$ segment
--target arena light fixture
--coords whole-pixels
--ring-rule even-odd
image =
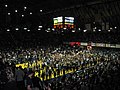
[[[50,31],[46,30],[44,31],[48,32]]]
[[[18,28],[14,29],[17,31],[20,29]]]
[[[101,29],[97,30],[100,32],[101,32]]]
[[[39,26],[39,28],[42,28],[42,26]]]
[[[52,28],[53,31],[56,29]]]
[[[79,27],[78,30],[81,30]]]
[[[63,28],[65,30],[68,28]]]
[[[27,31],[30,32],[29,28]]]
[[[21,16],[24,17],[24,15]]]
[[[5,7],[8,7],[8,5],[5,5]]]
[[[110,30],[114,28],[110,27]]]
[[[50,31],[45,31],[48,32]]]
[[[41,13],[43,10],[40,10]]]
[[[38,31],[42,30],[40,29],[39,27]]]
[[[114,28],[117,29],[117,27]]]
[[[24,28],[24,30],[27,30],[27,28]]]
[[[50,30],[50,28],[47,29]]]
[[[26,7],[24,7],[24,10],[28,8]]]
[[[87,32],[87,30],[83,30],[83,32]]]
[[[108,32],[112,31],[110,30],[109,28]]]
[[[51,32],[49,31],[47,30],[47,32]]]
[[[7,14],[10,15],[10,13]]]
[[[93,33],[94,32],[97,30],[93,29]]]
[[[32,12],[30,12],[30,15],[32,15]]]
[[[7,29],[8,33],[10,30],[11,29]]]
[[[72,32],[75,32],[75,30],[72,30]]]
[[[15,12],[18,12],[18,10],[15,10]]]

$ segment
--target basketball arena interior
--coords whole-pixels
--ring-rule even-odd
[[[0,0],[0,90],[120,90],[120,0]]]

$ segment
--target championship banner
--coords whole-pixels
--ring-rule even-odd
[[[96,43],[96,46],[99,47],[104,47],[107,46],[103,43]]]
[[[115,48],[116,46],[116,44],[110,44],[110,47]]]
[[[118,44],[116,44],[116,48],[120,48],[120,45]]]
[[[82,44],[79,42],[70,42],[70,45],[73,46],[75,45],[80,46]]]
[[[81,42],[82,47],[83,46],[87,46],[87,43]]]
[[[91,46],[96,46],[96,43],[93,43],[92,41]]]

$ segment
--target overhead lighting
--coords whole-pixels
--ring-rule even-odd
[[[10,13],[7,14],[10,15]]]
[[[109,33],[111,30],[108,30]]]
[[[93,33],[94,32],[97,30],[93,29]]]
[[[47,29],[50,30],[50,28]]]
[[[113,27],[110,27],[110,31],[112,28]]]
[[[18,29],[20,28],[16,28],[16,31],[20,30]]]
[[[72,30],[72,32],[75,32],[75,30]]]
[[[87,32],[87,30],[83,30],[83,32]]]
[[[5,7],[8,7],[8,5],[5,5]]]
[[[24,15],[21,16],[24,17]]]
[[[27,30],[27,28],[24,28],[24,30]]]
[[[30,30],[26,30],[29,32],[30,32]]]
[[[42,12],[42,10],[39,11]]]
[[[97,27],[94,28],[97,29]]]
[[[53,31],[56,29],[52,28]]]
[[[102,29],[97,30],[100,32],[101,30]]]
[[[79,27],[78,30],[81,30]]]
[[[114,28],[117,29],[117,27]]]
[[[39,28],[38,30],[40,31],[42,29]]]
[[[28,7],[24,7],[24,10],[28,9],[26,8]]]
[[[39,28],[42,28],[42,26],[39,26]]]
[[[18,12],[16,9],[15,12]]]
[[[11,29],[7,29],[8,33],[10,30]]]
[[[68,28],[63,28],[65,30]]]
[[[32,12],[30,12],[30,15],[32,15]]]
[[[46,32],[50,32],[51,31],[45,30]]]
[[[24,9],[27,9],[27,7],[24,7]]]

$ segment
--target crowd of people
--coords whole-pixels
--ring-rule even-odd
[[[100,49],[96,48],[92,50],[88,50],[84,48],[80,48],[79,46],[72,46],[74,47],[61,45],[57,47],[50,46],[46,47],[43,46],[35,48],[25,49],[21,48],[12,50],[1,50],[0,53],[0,82],[1,90],[102,90],[100,89],[107,90],[118,90],[120,89],[119,85],[120,79],[120,70],[119,72],[120,66],[120,52],[119,50],[107,49]],[[32,65],[32,63],[36,63],[35,67],[30,67],[30,65],[27,66],[27,68],[22,68],[22,66],[16,67],[17,64],[21,64],[23,63],[27,63]],[[35,74],[36,70],[38,73],[37,77]],[[40,64],[36,64],[39,62],[40,62]]]
[[[111,31],[111,32],[106,31],[96,32],[98,31],[94,32],[90,31],[84,32],[82,32],[82,30],[79,32],[71,32],[71,30],[67,30],[69,31],[67,32],[56,33],[58,34],[54,33],[58,31],[51,32],[50,33],[44,32],[18,32],[20,33],[14,32],[6,32],[2,33],[1,31],[0,36],[0,47],[8,48],[21,47],[21,46],[24,47],[30,48],[42,45],[58,45],[64,42],[70,42],[74,41],[85,42],[89,43],[87,42],[101,43],[120,44],[120,34],[119,32],[115,32]],[[59,31],[61,30],[57,30]]]

